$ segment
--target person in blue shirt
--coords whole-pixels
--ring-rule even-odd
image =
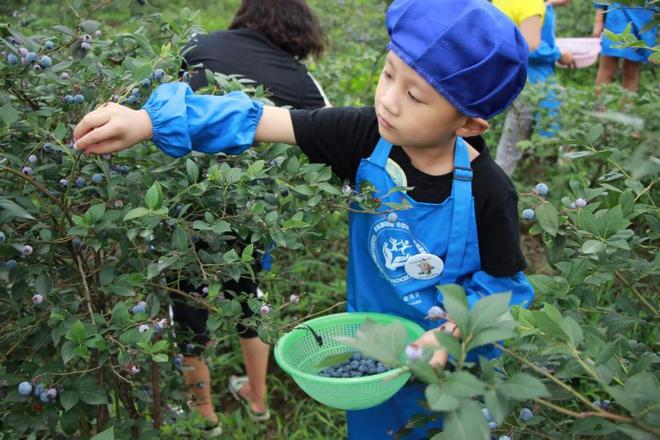
[[[86,115],[74,130],[75,147],[88,155],[117,152],[150,138],[166,154],[177,158],[192,152],[239,154],[258,142],[298,144],[311,161],[328,163],[340,177],[348,178],[358,187],[368,180],[374,187],[374,196],[385,202],[408,202],[409,208],[393,211],[383,205],[374,211],[351,210],[349,214],[349,256],[347,288],[347,310],[389,313],[411,319],[428,330],[419,343],[435,344],[435,333],[443,331],[462,337],[449,315],[438,320],[428,319],[432,307],[443,307],[443,296],[436,286],[456,282],[466,289],[470,308],[482,297],[511,291],[511,305],[529,306],[535,294],[523,271],[525,263],[520,250],[515,186],[494,162],[479,137],[489,126],[487,119],[505,110],[523,90],[527,75],[528,47],[516,25],[489,3],[482,0],[395,0],[387,10],[386,25],[390,37],[389,50],[375,93],[373,107],[294,110],[266,106],[237,91],[223,96],[196,96],[186,83],[168,83],[157,88],[141,111],[110,103]],[[380,406],[347,413],[348,439],[389,439],[415,415],[426,412],[419,402],[424,400],[424,386],[411,383]],[[429,438],[429,429],[440,429],[443,421],[438,417],[403,438],[410,439]],[[438,368],[446,363],[447,354],[438,348],[430,362]],[[481,346],[473,353],[491,357],[499,355],[491,346]],[[408,193],[390,190],[399,186],[413,187]],[[474,32],[474,23],[480,23],[478,34]]]
[[[633,92],[637,91],[639,87],[640,68],[642,63],[648,63],[652,51],[642,48],[617,48],[618,43],[612,41],[603,33],[605,29],[615,34],[622,34],[630,24],[632,34],[651,48],[655,46],[656,42],[657,26],[651,26],[654,14],[653,7],[630,7],[617,3],[608,4],[599,2],[593,2],[596,10],[593,34],[596,38],[600,37],[602,47],[596,81],[597,92],[600,84],[613,82],[618,71],[620,59],[623,59],[621,71],[622,75],[621,81],[623,87]]]
[[[519,142],[530,138],[535,119],[538,131],[541,136],[550,137],[555,136],[559,129],[559,110],[560,104],[553,90],[548,90],[544,98],[539,104],[542,111],[534,113],[534,108],[522,99],[518,100],[508,112],[496,154],[496,162],[509,176],[513,175],[517,164],[522,157],[523,153],[517,146]],[[569,68],[575,68],[575,62],[572,54],[567,51],[562,52],[556,44],[556,18],[554,10],[554,6],[567,6],[571,0],[554,0],[546,2],[545,13],[540,31],[540,39],[537,48],[529,54],[528,75],[528,82],[533,85],[547,84],[551,87],[555,82],[552,78],[555,73],[555,66],[557,62]]]

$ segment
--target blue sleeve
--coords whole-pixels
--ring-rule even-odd
[[[540,64],[546,64],[553,65],[561,56],[561,52],[557,46],[551,46],[545,41],[541,40],[540,44],[537,49],[529,54],[529,63]]]
[[[535,295],[533,288],[522,271],[510,277],[495,277],[483,271],[478,271],[469,278],[460,283],[466,292],[467,298],[468,308],[472,309],[478,300],[486,296],[502,293],[511,292],[510,306],[520,306],[528,309]],[[466,360],[470,362],[477,362],[479,357],[484,357],[490,359],[498,357],[502,352],[491,344],[489,344],[472,349],[468,354]]]
[[[149,113],[153,127],[153,142],[165,153],[174,157],[184,156],[192,150],[212,154],[220,152],[231,154],[240,154],[253,144],[256,128],[263,112],[263,104],[250,98],[242,92],[233,92],[223,96],[195,95],[189,85],[180,81],[160,85],[152,94],[143,108]]]

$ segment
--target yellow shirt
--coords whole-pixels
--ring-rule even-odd
[[[546,6],[544,0],[493,0],[492,3],[506,15],[513,20],[518,27],[524,20],[537,15],[543,19],[545,14]]]

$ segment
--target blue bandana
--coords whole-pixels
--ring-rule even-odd
[[[391,39],[387,49],[392,51],[421,76],[462,113],[471,117],[490,118],[506,109],[515,99],[525,86],[527,74],[528,47],[523,36],[512,21],[486,0],[395,0],[387,11],[386,26]]]

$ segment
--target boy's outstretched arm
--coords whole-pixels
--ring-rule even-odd
[[[193,150],[212,154],[220,152],[237,154],[250,147],[255,141],[276,142],[295,144],[295,138],[289,110],[273,107],[266,107],[257,101],[250,100],[244,93],[236,92],[223,96],[195,95],[186,83],[169,83],[156,89],[142,110],[135,110],[113,103],[108,103],[86,115],[74,130],[75,147],[87,154],[101,154],[121,151],[143,141],[150,139],[167,154],[176,157],[183,156]]]

